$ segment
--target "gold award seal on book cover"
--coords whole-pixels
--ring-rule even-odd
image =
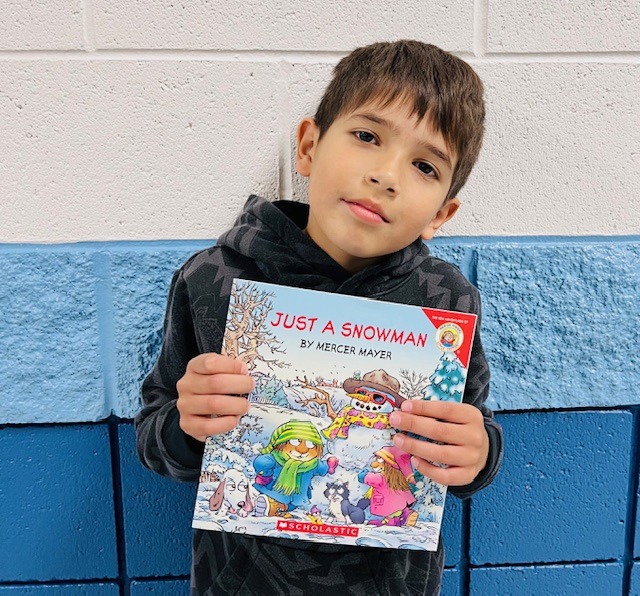
[[[438,348],[444,352],[454,352],[462,345],[464,338],[464,334],[461,328],[454,323],[446,323],[438,328],[436,332],[435,341]]]

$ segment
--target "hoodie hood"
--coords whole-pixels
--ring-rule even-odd
[[[269,282],[277,284],[316,290],[371,297],[382,297],[407,281],[413,271],[429,258],[429,250],[419,238],[404,249],[383,257],[377,263],[353,274],[345,270],[312,241],[304,232],[308,217],[308,205],[291,201],[271,202],[251,194],[242,213],[231,228],[219,238],[218,245],[227,247],[240,254],[253,260]]]

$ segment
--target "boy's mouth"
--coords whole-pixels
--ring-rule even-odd
[[[374,202],[368,199],[361,199],[351,200],[343,199],[351,211],[360,218],[371,223],[388,223],[388,221],[381,206]]]

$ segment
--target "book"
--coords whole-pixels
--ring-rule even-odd
[[[222,353],[244,360],[255,382],[248,412],[233,431],[206,439],[193,521],[194,528],[294,539],[374,547],[437,550],[446,488],[421,475],[412,465],[410,455],[394,446],[389,416],[406,399],[462,401],[476,323],[476,315],[235,279],[232,287]]]

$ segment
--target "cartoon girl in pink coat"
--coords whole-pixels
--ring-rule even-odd
[[[411,466],[410,455],[394,446],[386,446],[374,453],[375,457],[371,465],[372,471],[362,471],[359,475],[359,480],[370,487],[364,498],[369,501],[370,512],[381,519],[370,519],[367,524],[379,526],[414,526],[418,518],[418,512],[411,509],[416,501],[410,489],[409,482],[415,483],[413,471]]]

